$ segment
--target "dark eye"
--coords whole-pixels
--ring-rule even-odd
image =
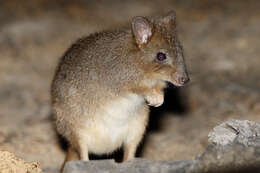
[[[156,57],[158,61],[163,61],[167,58],[165,53],[159,52],[158,52]]]

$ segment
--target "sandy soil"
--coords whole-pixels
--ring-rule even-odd
[[[7,151],[0,151],[0,172],[3,173],[42,173],[42,170],[39,168],[38,163],[27,163],[23,161],[23,160],[16,157],[11,153]]]
[[[246,119],[260,122],[260,82],[259,78],[260,70],[259,46],[260,24],[260,1],[254,0],[245,1],[241,0],[209,0],[187,1],[168,0],[162,1],[156,0],[108,1],[80,0],[72,1],[60,0],[54,1],[42,0],[36,1],[30,0],[24,1],[13,0],[0,2],[0,123],[0,150],[6,150],[13,153],[28,162],[37,161],[45,173],[57,173],[64,158],[64,152],[54,130],[50,116],[50,99],[49,88],[58,59],[69,46],[79,37],[108,28],[114,28],[126,25],[133,16],[140,15],[153,15],[165,13],[170,9],[174,9],[177,13],[179,35],[185,50],[186,59],[191,78],[190,84],[183,88],[179,89],[172,87],[166,91],[166,101],[162,107],[152,109],[148,131],[138,155],[149,159],[162,160],[177,160],[190,159],[201,152],[207,144],[207,134],[215,126],[228,118]]]

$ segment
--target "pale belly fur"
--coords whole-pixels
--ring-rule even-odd
[[[132,124],[138,125],[138,110],[142,107],[144,103],[144,99],[140,96],[136,95],[128,95],[127,97],[123,97],[114,101],[110,103],[97,113],[94,120],[87,121],[85,127],[83,136],[86,144],[87,144],[89,152],[95,153],[97,154],[108,153],[112,152],[121,146],[127,137],[131,137],[131,131],[135,130],[134,127],[131,127]]]

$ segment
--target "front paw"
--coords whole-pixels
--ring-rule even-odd
[[[162,105],[164,101],[164,97],[163,93],[159,93],[153,92],[145,96],[145,99],[148,105],[151,106],[158,107]]]

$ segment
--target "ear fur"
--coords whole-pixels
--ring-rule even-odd
[[[132,21],[132,31],[135,38],[136,42],[139,47],[143,45],[148,43],[149,39],[152,35],[152,27],[149,21],[144,17],[137,16],[139,17],[134,17]]]
[[[162,19],[162,21],[165,23],[163,24],[170,25],[174,25],[175,27],[176,23],[176,15],[175,11],[171,10],[173,11],[168,12]]]

